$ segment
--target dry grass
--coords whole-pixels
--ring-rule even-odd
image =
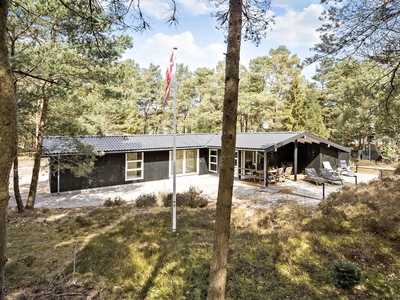
[[[171,216],[169,208],[157,207],[139,209],[132,205],[115,207],[103,207],[94,209],[37,211],[22,215],[10,212],[9,243],[8,249],[10,260],[7,265],[6,278],[7,295],[15,295],[22,291],[29,296],[48,293],[49,287],[57,284],[67,287],[72,281],[87,289],[65,299],[79,299],[95,290],[94,299],[205,299],[208,285],[208,277],[212,248],[215,209],[179,207],[177,220],[178,234],[171,234]],[[360,184],[355,188],[344,187],[341,192],[335,193],[317,207],[301,205],[292,201],[281,201],[279,205],[264,209],[237,208],[233,210],[228,268],[227,299],[397,299],[400,289],[400,179],[386,178],[368,185]],[[338,288],[332,283],[331,270],[336,260],[344,260],[352,263],[362,271],[361,284],[351,290]],[[77,258],[73,259],[74,249],[77,249]]]

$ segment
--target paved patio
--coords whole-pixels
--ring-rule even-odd
[[[261,183],[250,181],[243,181],[235,180],[233,190],[234,197],[233,202],[234,206],[263,207],[270,205],[278,201],[285,200],[295,200],[307,204],[316,204],[333,192],[347,185],[355,185],[354,177],[349,177],[343,176],[344,185],[338,185],[326,184],[322,186],[303,180],[300,174],[297,181],[288,181],[277,184],[271,184],[265,189]],[[147,193],[165,193],[172,192],[173,184],[172,178],[166,180],[129,184],[117,186],[79,191],[65,192],[58,194],[53,194],[49,193],[48,172],[42,169],[36,200],[35,207],[64,208],[102,205],[108,199],[120,198],[127,201],[134,201],[139,195]],[[210,175],[176,177],[177,193],[187,191],[190,186],[198,187],[202,192],[210,201],[210,206],[215,205],[218,192],[218,181],[219,179],[217,175],[209,174]],[[23,201],[26,201],[29,189],[31,167],[25,165],[20,173],[20,189]],[[357,183],[366,182],[374,179],[378,179],[379,175],[358,173]],[[10,185],[10,195],[12,196],[9,202],[10,208],[16,206],[13,190]]]

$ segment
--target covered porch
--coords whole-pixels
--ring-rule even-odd
[[[235,175],[239,180],[251,181],[260,183],[265,187],[272,183],[277,185],[283,181],[279,177],[282,173],[288,172],[282,178],[289,180],[296,181],[304,176],[304,169],[310,167],[318,169],[322,167],[322,161],[329,161],[332,166],[338,166],[341,159],[349,160],[350,149],[308,133],[266,133],[262,134],[238,134],[236,143],[237,155],[237,161]]]

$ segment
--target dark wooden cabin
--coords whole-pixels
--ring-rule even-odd
[[[74,138],[49,136],[45,137],[42,157],[49,157],[51,170],[50,175],[50,192],[55,193],[149,181],[169,179],[173,174],[173,151],[175,143],[176,155],[176,176],[193,175],[201,175],[211,173],[218,174],[221,150],[221,134],[177,134],[174,139],[174,135],[124,135],[102,136],[87,136]],[[295,177],[307,167],[321,168],[323,161],[330,161],[332,166],[339,165],[339,159],[349,160],[350,149],[305,132],[265,132],[263,133],[237,133],[236,149],[235,176],[240,180],[246,179],[244,171],[250,164],[261,170],[273,166],[289,165],[293,166]],[[59,166],[58,162],[63,157],[74,155],[80,155],[76,146],[76,141],[91,146],[99,155],[90,174],[82,177],[76,177],[72,172]],[[265,180],[264,185],[268,184]]]

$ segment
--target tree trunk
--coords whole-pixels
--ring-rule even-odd
[[[34,209],[34,206],[36,197],[37,189],[39,178],[41,158],[42,158],[43,139],[45,131],[45,123],[46,123],[49,100],[45,95],[45,91],[46,83],[44,83],[42,87],[42,93],[44,97],[43,102],[41,109],[40,120],[38,128],[37,145],[35,154],[34,159],[34,164],[32,174],[32,176],[29,193],[26,205],[25,206],[26,209]]]
[[[16,200],[18,211],[18,213],[21,213],[25,211],[21,196],[19,188],[19,182],[18,163],[18,156],[15,156],[14,160],[13,173],[13,179],[14,191],[14,195]]]
[[[216,219],[212,258],[210,273],[210,284],[207,299],[212,300],[225,298],[225,292],[227,268],[227,262],[229,246],[230,226],[232,201],[235,159],[236,132],[238,97],[239,72],[242,20],[242,0],[231,0],[229,5],[230,9],[227,52],[226,58],[225,83],[225,89],[223,111],[222,145],[221,152],[221,159],[218,192],[216,214]]]
[[[5,271],[5,265],[7,261],[6,249],[7,233],[7,212],[9,197],[9,186],[10,174],[14,159],[17,153],[18,137],[17,114],[17,108],[14,94],[14,90],[10,68],[7,46],[7,19],[9,2],[6,0],[0,0],[0,90],[0,299],[4,299],[4,295],[3,291]]]

